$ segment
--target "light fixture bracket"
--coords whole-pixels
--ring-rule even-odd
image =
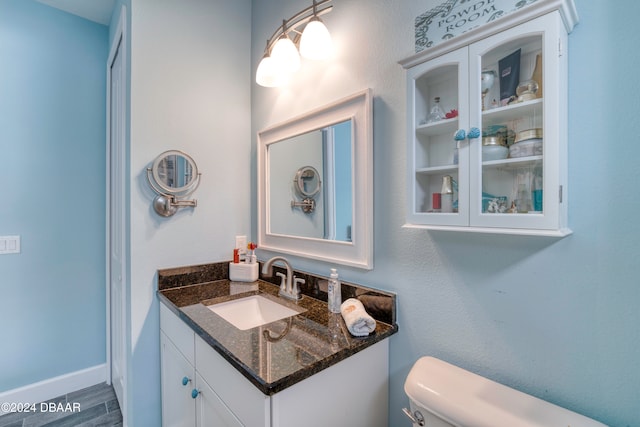
[[[288,37],[291,32],[297,33],[293,40],[295,44],[299,38],[299,35],[303,32],[298,30],[312,20],[316,19],[320,16],[332,11],[333,6],[329,4],[332,0],[313,0],[313,4],[290,18],[283,21],[282,25],[278,27],[271,37],[267,41],[265,52],[268,55],[275,44],[283,35]]]

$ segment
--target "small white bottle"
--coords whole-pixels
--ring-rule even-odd
[[[332,267],[330,278],[328,282],[328,307],[330,312],[335,313],[340,313],[341,299],[341,283],[338,278],[338,274],[336,269]]]

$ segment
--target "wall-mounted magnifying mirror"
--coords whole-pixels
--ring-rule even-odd
[[[298,169],[296,172],[294,180],[294,185],[297,192],[301,197],[313,197],[320,192],[321,186],[321,180],[318,172],[313,166],[305,166]]]
[[[259,219],[258,242],[259,248],[369,269],[372,268],[372,103],[370,90],[365,90],[331,104],[262,131],[258,135],[259,187],[258,191]]]
[[[321,180],[320,175],[314,167],[310,166],[304,166],[297,170],[293,181],[293,185],[295,192],[302,200],[298,202],[295,198],[291,202],[291,207],[294,208],[299,207],[304,213],[309,214],[313,213],[315,211],[316,203],[314,197],[321,191]]]
[[[153,201],[154,211],[164,217],[173,216],[180,207],[197,207],[197,200],[183,200],[196,190],[199,185],[201,175],[194,160],[184,152],[177,150],[169,150],[159,155],[154,161],[151,167],[147,168],[147,179],[151,187],[157,194]]]

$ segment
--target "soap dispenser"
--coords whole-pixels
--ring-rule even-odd
[[[334,268],[332,268],[330,278],[328,282],[328,307],[330,312],[335,313],[340,313],[340,307],[342,302],[341,295],[341,284],[339,280],[337,270]]]

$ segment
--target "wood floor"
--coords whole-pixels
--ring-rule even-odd
[[[112,387],[104,383],[58,397],[47,402],[35,404],[35,412],[21,413],[11,413],[0,416],[0,427],[122,427],[122,417],[116,397]]]

